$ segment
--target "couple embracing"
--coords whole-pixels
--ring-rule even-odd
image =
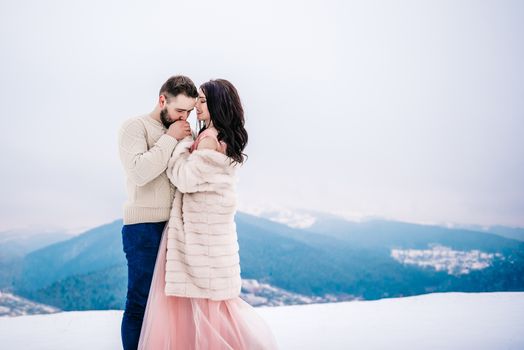
[[[121,334],[124,350],[135,349],[159,350],[178,349],[277,349],[276,341],[269,327],[252,306],[240,298],[241,285],[239,251],[235,221],[236,204],[235,171],[245,160],[244,149],[249,138],[244,125],[244,113],[237,90],[229,81],[221,79],[207,81],[198,90],[190,78],[180,75],[169,78],[161,87],[157,104],[151,113],[127,120],[122,126],[119,135],[119,153],[125,171],[128,199],[124,206],[124,225],[122,229],[122,241],[128,267],[128,283],[126,303],[121,326]],[[187,120],[188,116],[196,108],[199,129],[194,136]]]

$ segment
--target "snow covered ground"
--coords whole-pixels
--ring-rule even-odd
[[[501,292],[497,293],[439,293],[403,298],[385,299],[374,301],[357,301],[339,303],[256,308],[270,324],[282,349],[440,349],[524,349],[524,292]],[[120,349],[120,323],[123,311],[86,311],[82,312],[63,312],[55,314],[0,318],[0,349],[51,349],[55,350],[70,349]]]

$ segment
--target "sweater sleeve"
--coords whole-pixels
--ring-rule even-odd
[[[160,175],[167,167],[168,162],[172,152],[176,145],[177,139],[165,134],[158,139],[154,146],[148,150],[145,127],[141,121],[137,119],[132,119],[124,124],[120,130],[119,135],[119,150],[120,158],[126,174],[130,180],[139,186],[145,185]]]

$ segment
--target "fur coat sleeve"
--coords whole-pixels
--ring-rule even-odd
[[[168,163],[167,176],[180,192],[185,193],[190,193],[208,191],[219,191],[221,187],[228,188],[235,184],[235,175],[236,165],[231,164],[231,160],[228,156],[217,151],[208,149],[195,150],[190,154],[189,149],[193,142],[190,138],[186,138],[177,144]]]

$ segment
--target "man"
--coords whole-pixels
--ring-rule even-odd
[[[122,125],[119,135],[119,154],[126,174],[128,199],[124,206],[122,237],[123,249],[126,255],[128,268],[128,285],[126,302],[121,327],[121,335],[124,350],[137,349],[141,328],[155,264],[163,230],[169,218],[175,190],[165,172],[168,162],[177,142],[192,133],[187,119],[195,105],[198,94],[195,85],[187,76],[173,76],[164,83],[160,91],[157,105],[151,113],[130,119]]]

